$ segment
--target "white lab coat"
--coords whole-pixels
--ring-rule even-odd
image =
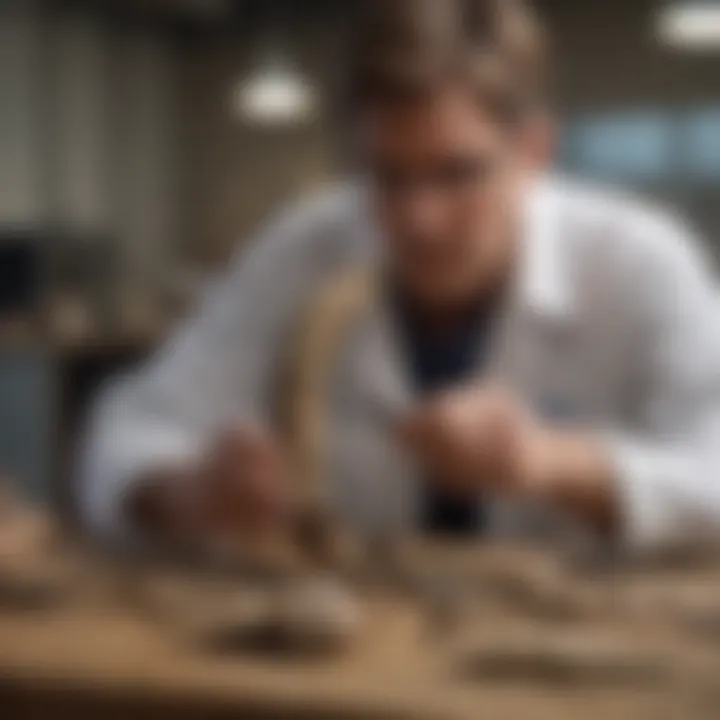
[[[629,547],[642,548],[720,529],[720,328],[714,282],[692,236],[673,218],[633,200],[553,178],[543,178],[529,191],[521,264],[492,351],[491,371],[543,415],[595,428],[613,461],[623,513],[623,540]],[[81,481],[82,512],[94,530],[117,537],[132,533],[120,511],[120,499],[134,478],[153,467],[195,456],[218,428],[231,421],[270,425],[278,368],[301,309],[324,280],[349,264],[380,255],[379,235],[362,188],[348,183],[293,208],[271,224],[246,248],[201,309],[138,375],[110,389],[97,407],[85,449]],[[409,386],[385,307],[378,301],[357,324],[339,358],[330,403],[333,419],[325,481],[327,494],[339,513],[363,528],[398,529],[412,527],[417,515],[419,470],[393,446],[377,413],[382,395],[397,403],[409,398]],[[501,533],[520,531],[536,509],[500,499],[490,506],[491,528]],[[477,368],[480,377],[490,372],[485,362]]]

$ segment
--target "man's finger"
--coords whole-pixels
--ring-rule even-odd
[[[434,396],[411,409],[397,425],[399,435],[410,443],[418,443],[423,444],[427,439],[437,435],[438,428],[442,426],[449,417],[453,402],[453,395],[449,393],[442,393]]]

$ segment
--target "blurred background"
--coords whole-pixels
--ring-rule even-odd
[[[277,204],[322,185],[342,172],[348,153],[334,99],[342,21],[352,8],[352,0],[0,0],[0,469],[36,498],[68,507],[67,450],[89,399],[104,378],[137,362],[153,349],[234,249]],[[558,163],[563,169],[598,180],[626,185],[675,205],[697,225],[712,252],[720,256],[720,2],[662,2],[655,0],[543,0],[539,4],[550,27],[557,64],[556,101],[562,129]]]

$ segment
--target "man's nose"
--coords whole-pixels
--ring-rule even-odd
[[[443,198],[437,193],[427,189],[418,189],[407,193],[400,203],[399,213],[403,227],[408,234],[423,236],[432,236],[440,233],[446,222],[447,214],[447,205]]]

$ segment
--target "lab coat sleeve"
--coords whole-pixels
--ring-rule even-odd
[[[635,372],[633,387],[629,389],[638,400],[633,425],[613,434],[609,444],[624,520],[624,539],[630,548],[640,550],[720,534],[720,301],[712,276],[691,234],[669,222],[653,226],[650,237],[637,238],[641,262],[628,275],[632,306],[624,314],[635,318],[633,357]]]
[[[137,375],[112,386],[102,396],[90,420],[79,475],[79,502],[81,514],[90,531],[107,537],[111,541],[127,539],[134,534],[121,513],[122,501],[131,483],[145,472],[195,457],[219,428],[228,423],[245,422],[260,427],[270,424],[277,373],[287,336],[306,297],[328,264],[326,235],[334,232],[330,220],[342,198],[334,197],[287,211],[252,240],[204,302],[202,307]]]

